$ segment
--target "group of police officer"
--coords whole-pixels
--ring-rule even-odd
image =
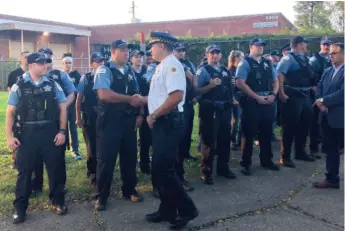
[[[194,190],[184,177],[184,160],[191,157],[190,150],[194,116],[194,105],[199,102],[199,113],[201,152],[201,180],[206,184],[213,184],[213,158],[218,154],[216,174],[231,180],[237,176],[229,169],[232,109],[234,102],[238,102],[242,110],[241,127],[243,133],[241,171],[245,175],[251,175],[253,140],[258,137],[260,148],[260,163],[263,168],[276,171],[280,168],[272,161],[273,155],[271,144],[272,126],[275,116],[274,104],[278,95],[281,101],[282,150],[280,163],[287,167],[295,167],[291,157],[291,145],[295,138],[295,159],[314,162],[320,137],[318,124],[314,123],[311,146],[312,153],[308,154],[305,147],[313,114],[312,105],[313,90],[329,62],[326,48],[309,63],[305,55],[307,42],[302,36],[295,36],[291,41],[292,51],[285,55],[276,67],[271,61],[263,57],[265,41],[259,38],[252,39],[249,44],[250,54],[238,63],[235,76],[225,67],[220,64],[222,56],[220,47],[214,44],[207,47],[205,53],[206,59],[197,71],[193,63],[186,59],[186,48],[167,32],[151,32],[151,52],[146,54],[146,67],[143,61],[145,53],[137,50],[129,52],[127,41],[117,40],[111,44],[111,57],[108,62],[98,53],[93,53],[90,58],[92,71],[80,77],[67,68],[68,73],[51,68],[53,51],[47,48],[27,56],[28,69],[11,88],[6,119],[6,133],[9,147],[17,150],[16,166],[18,170],[16,191],[14,224],[24,222],[30,194],[42,190],[43,176],[43,161],[46,165],[49,179],[50,199],[58,214],[66,214],[67,210],[64,200],[66,177],[65,156],[68,114],[71,122],[82,129],[87,148],[87,177],[95,188],[96,210],[105,210],[110,193],[116,161],[119,153],[123,198],[135,202],[143,201],[143,196],[136,191],[137,137],[137,128],[140,136],[140,168],[143,173],[152,174],[153,194],[161,200],[158,211],[145,217],[150,222],[170,221],[172,229],[179,229],[198,216],[198,210],[186,192]],[[80,158],[78,146],[74,145],[73,149],[76,159]],[[66,55],[64,62],[72,64],[73,58]],[[331,41],[321,41],[322,48]],[[312,68],[318,69],[316,78]],[[150,164],[150,146],[153,151]],[[32,172],[36,178],[31,182]],[[72,143],[75,136],[72,131]]]

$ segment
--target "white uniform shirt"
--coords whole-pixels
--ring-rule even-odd
[[[152,78],[150,86],[150,89],[148,97],[148,103],[149,113],[151,114],[161,106],[172,92],[179,90],[184,92],[183,100],[178,104],[178,108],[179,112],[183,112],[183,106],[185,98],[186,90],[186,81],[185,72],[182,65],[178,59],[172,54],[164,59],[157,67],[155,73]]]

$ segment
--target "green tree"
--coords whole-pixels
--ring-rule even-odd
[[[344,33],[344,1],[326,1],[325,3],[326,9],[330,12],[329,16],[332,27],[336,32],[339,32]]]
[[[328,10],[325,6],[325,2],[321,1],[299,1],[295,3],[294,7],[293,7],[296,14],[296,19],[295,24],[300,28],[308,28],[312,29],[317,28],[331,28],[331,23],[329,18],[330,10]]]

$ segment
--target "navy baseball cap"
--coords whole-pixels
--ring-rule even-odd
[[[332,41],[328,39],[325,39],[321,40],[320,44],[323,45],[331,45],[332,43]]]
[[[112,49],[123,48],[128,47],[128,43],[124,40],[117,40],[113,42],[111,46]]]
[[[53,55],[53,51],[49,48],[41,48],[37,51],[43,53],[50,55]]]
[[[304,42],[304,43],[308,43],[309,41],[302,36],[296,36],[292,38],[291,41],[291,45],[297,45]]]
[[[27,63],[29,64],[38,63],[46,63],[48,58],[42,53],[38,53],[34,52],[36,53],[30,53],[32,54],[28,55],[27,59]]]
[[[280,56],[280,53],[276,50],[273,51],[269,54],[272,56]]]
[[[174,37],[168,33],[166,32],[151,32],[151,37],[150,44],[148,45],[152,45],[156,43],[162,43],[174,45],[179,41]]]
[[[182,50],[186,51],[186,49],[183,43],[177,43],[174,49],[178,51],[182,51]]]
[[[221,50],[219,46],[215,44],[214,44],[207,46],[206,51],[206,53],[212,52],[216,51],[221,52]]]
[[[281,48],[282,53],[284,51],[290,51],[291,49],[291,48],[290,44],[287,44],[285,45]]]
[[[250,40],[250,47],[251,45],[260,46],[265,46],[266,44],[266,43],[263,39],[259,38],[252,38],[254,39]]]
[[[146,56],[152,56],[152,54],[151,50],[149,50],[146,52]]]
[[[90,58],[90,62],[92,63],[93,62],[99,62],[104,61],[104,58],[100,53],[96,52],[94,54],[93,52]]]
[[[133,50],[130,54],[130,58],[132,58],[134,56],[139,55],[144,56],[145,54],[145,52],[137,50]]]

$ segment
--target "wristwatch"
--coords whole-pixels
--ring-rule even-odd
[[[155,114],[151,114],[150,116],[152,120],[156,120],[156,115]]]
[[[66,132],[66,129],[60,129],[58,133],[64,134],[65,136]]]

